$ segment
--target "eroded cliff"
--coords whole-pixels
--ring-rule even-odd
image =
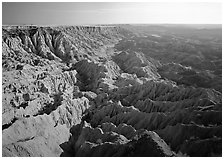
[[[131,39],[135,40],[145,36],[120,26],[79,26],[57,27],[33,27],[3,27],[2,56],[2,64],[3,68],[2,79],[2,148],[3,156],[129,156],[220,156],[222,148],[222,106],[221,93],[213,89],[205,87],[193,81],[179,83],[180,79],[190,73],[199,74],[189,67],[174,63],[170,64],[163,63],[163,60],[154,59],[140,49],[137,51],[130,46],[125,44]],[[148,45],[148,49],[154,46]]]

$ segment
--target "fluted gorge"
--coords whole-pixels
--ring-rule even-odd
[[[192,63],[183,59],[189,52],[184,50],[183,46],[177,46],[174,36],[168,33],[157,31],[157,36],[143,26],[119,25],[112,26],[104,25],[100,26],[57,26],[53,27],[29,26],[3,26],[2,31],[2,145],[2,155],[10,157],[38,157],[42,156],[81,157],[99,156],[110,157],[147,157],[198,156],[202,157],[209,156],[222,156],[222,102],[220,64],[218,58],[219,54],[213,43],[208,43],[214,51],[214,57],[208,55],[207,51],[203,51],[197,42],[195,45],[182,40],[188,36],[176,34],[176,38],[192,51],[192,59],[197,57],[200,62]],[[199,49],[200,54],[196,52],[193,48]],[[165,52],[165,48],[169,53],[169,57]],[[210,64],[207,67],[204,63]]]

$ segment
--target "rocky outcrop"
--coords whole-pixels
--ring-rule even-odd
[[[74,85],[76,84],[76,77],[77,71],[64,71],[62,74],[61,69],[54,69],[54,65],[52,63],[52,67],[34,67],[27,65],[24,66],[22,70],[14,71],[3,73],[3,116],[6,116],[3,119],[3,125],[8,123],[15,118],[30,115],[36,115],[39,111],[45,107],[56,106],[60,105],[60,102],[63,95],[62,92],[66,92],[65,94],[72,93]],[[7,114],[12,114],[10,116]]]
[[[173,156],[175,155],[161,138],[154,132],[147,131],[141,130],[143,131],[137,131],[133,128],[129,126],[125,125],[120,125],[117,127],[111,123],[106,123],[102,125],[102,128],[98,127],[97,128],[93,128],[85,122],[82,124],[72,128],[71,132],[73,136],[72,137],[69,142],[63,145],[65,152],[62,156],[67,156],[71,151],[73,155],[78,156],[115,156],[113,157],[120,156],[162,156]],[[127,131],[132,130],[132,135]],[[70,147],[69,151],[66,147]],[[128,138],[127,140],[126,135]],[[79,132],[79,134],[76,133]]]
[[[73,125],[77,124],[81,121],[81,117],[85,110],[89,107],[88,101],[85,97],[81,97],[83,98],[67,101],[61,105],[55,110],[48,114],[47,112],[43,112],[44,114],[40,113],[40,115],[35,116],[31,116],[27,118],[22,118],[17,120],[8,128],[3,130],[3,147],[2,145],[3,151],[3,156],[59,156],[62,152],[59,145],[65,141],[69,139],[69,128]]]
[[[59,145],[69,139],[69,128],[81,122],[81,117],[90,106],[89,101],[82,93],[78,97],[77,86],[76,87],[77,79],[76,77],[77,73],[75,70],[69,71],[63,71],[52,64],[52,68],[48,67],[34,67],[26,65],[22,70],[3,73],[3,110],[2,118],[3,138],[3,156],[59,156],[62,152],[62,151]]]

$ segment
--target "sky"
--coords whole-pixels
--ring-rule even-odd
[[[2,2],[2,24],[5,25],[30,24],[45,25],[74,25],[97,24],[125,24],[142,23],[146,24],[150,23],[183,24],[222,24],[222,4],[217,2],[213,3],[209,2],[192,2],[188,3],[168,2],[103,2],[33,2]]]

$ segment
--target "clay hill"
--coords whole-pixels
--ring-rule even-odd
[[[168,25],[117,25],[111,26],[106,25],[102,26],[60,26],[56,27],[26,26],[2,26],[2,155],[23,157],[70,156],[122,156],[126,157],[143,156],[222,156],[222,95],[221,91],[222,79],[222,45],[221,28],[200,28],[196,26]]]

